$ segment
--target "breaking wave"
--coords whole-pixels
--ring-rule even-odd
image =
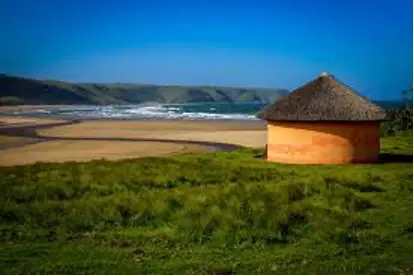
[[[3,112],[3,114],[12,115],[23,115],[30,116],[53,117],[81,118],[90,119],[148,119],[195,120],[257,120],[254,114],[263,107],[255,103],[247,104],[225,104],[210,103],[206,104],[151,104],[129,105],[117,105],[97,106],[75,105],[71,106],[47,107],[36,108],[28,110],[19,110],[11,112]]]

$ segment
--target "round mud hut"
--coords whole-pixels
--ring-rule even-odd
[[[380,148],[380,122],[384,120],[386,116],[385,111],[339,81],[329,73],[322,73],[319,77],[302,86],[276,102],[265,107],[256,117],[267,121],[267,137],[266,156],[267,160],[275,162],[297,164],[333,164],[356,163],[370,163],[378,160]]]

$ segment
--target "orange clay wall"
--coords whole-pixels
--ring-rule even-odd
[[[288,122],[268,122],[267,129],[267,160],[276,162],[298,164],[330,164],[353,163],[363,163],[374,162],[378,159],[380,147],[379,141],[380,131],[380,122],[356,123],[326,123],[318,122],[314,123]]]

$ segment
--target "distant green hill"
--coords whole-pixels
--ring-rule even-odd
[[[267,102],[276,100],[280,96],[286,95],[289,91],[282,89],[269,89],[237,88],[206,86],[168,86],[152,85],[130,84],[105,84],[83,83],[78,84],[59,81],[40,80],[17,77],[3,74],[0,74],[0,105],[33,104],[94,104],[98,105],[115,104],[131,104],[147,102],[170,103],[219,102],[252,102],[256,101]]]

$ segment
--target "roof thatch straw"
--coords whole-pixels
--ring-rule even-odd
[[[336,79],[331,75],[327,73],[322,73],[319,77],[299,88],[272,104],[265,107],[257,116],[259,119],[270,121],[381,121],[385,119],[387,113],[383,109],[370,101]]]

